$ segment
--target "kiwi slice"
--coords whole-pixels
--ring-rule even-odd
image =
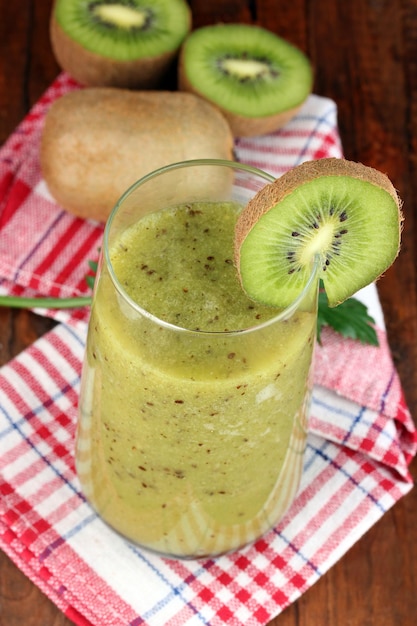
[[[268,30],[257,26],[242,24],[216,24],[197,29],[187,36],[181,48],[178,75],[178,83],[181,90],[193,92],[205,98],[220,109],[228,120],[235,136],[245,136],[265,134],[282,126],[293,117],[311,92],[313,79],[312,67],[307,57],[297,48]]]
[[[236,227],[235,240],[235,259],[243,288],[252,299],[277,307],[288,307],[302,291],[311,275],[313,259],[318,257],[320,264],[319,274],[323,281],[330,306],[336,306],[360,289],[378,278],[394,261],[399,251],[402,224],[401,201],[387,176],[369,166],[342,159],[329,158],[303,163],[260,190],[240,214]]]
[[[56,58],[61,68],[82,84],[88,86],[109,86],[131,88],[154,88],[158,86],[177,54],[182,42],[191,29],[191,12],[186,0],[56,0],[51,15],[50,31],[52,47]]]

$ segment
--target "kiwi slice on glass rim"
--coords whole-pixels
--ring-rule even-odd
[[[50,27],[51,43],[58,65],[84,86],[109,86],[131,88],[153,88],[157,87],[177,55],[182,42],[191,28],[191,12],[186,0],[56,0],[51,13]]]
[[[282,308],[290,305],[302,291],[310,277],[314,258],[318,258],[320,263],[319,276],[323,281],[330,307],[336,306],[379,277],[394,261],[399,251],[402,225],[401,201],[388,177],[373,168],[344,159],[326,158],[301,164],[259,191],[243,210],[237,222],[235,236],[235,261],[243,288],[252,299],[270,305]]]
[[[178,85],[181,90],[194,92],[219,107],[227,119],[235,136],[249,136],[265,134],[284,126],[295,114],[312,91],[313,75],[310,61],[298,48],[264,28],[245,24],[217,24],[198,28],[188,35],[181,48],[178,73]]]

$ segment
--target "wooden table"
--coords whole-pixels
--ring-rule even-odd
[[[256,22],[288,39],[306,52],[315,66],[315,93],[333,98],[338,105],[340,131],[346,157],[376,167],[389,175],[403,199],[406,219],[402,252],[397,262],[379,283],[379,291],[385,315],[390,344],[412,415],[417,416],[417,295],[415,250],[417,203],[417,0],[352,0],[345,2],[330,0],[292,0],[288,2],[269,0],[191,0],[195,26],[222,21]],[[271,622],[272,626],[412,626],[417,619],[417,491],[413,490],[389,512],[325,575],[298,601]],[[48,22],[52,0],[0,0],[0,144],[6,139],[59,72],[49,44]],[[72,624],[2,553],[0,559],[0,626],[63,626]],[[29,312],[0,309],[0,363],[5,363],[54,324]],[[417,477],[416,460],[411,469]]]

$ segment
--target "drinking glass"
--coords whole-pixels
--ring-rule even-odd
[[[83,367],[76,442],[76,467],[84,495],[102,519],[130,542],[168,557],[181,558],[209,557],[229,552],[256,540],[279,522],[295,497],[302,473],[312,381],[312,359],[316,333],[318,276],[317,263],[312,265],[310,279],[299,297],[286,310],[273,309],[243,327],[233,326],[233,316],[240,313],[227,303],[227,328],[212,330],[209,324],[189,328],[160,317],[142,303],[141,290],[132,298],[113,259],[122,250],[127,264],[140,263],[125,241],[139,223],[173,207],[185,207],[191,217],[201,208],[206,209],[208,223],[194,238],[197,257],[203,239],[216,240],[222,220],[211,218],[213,209],[233,205],[237,212],[265,185],[274,181],[269,174],[239,163],[215,160],[200,160],[173,164],[147,175],[132,186],[119,200],[106,225],[94,292]],[[160,258],[170,269],[159,236],[153,237],[152,259]],[[213,277],[209,270],[198,292],[211,293]],[[228,271],[234,271],[232,249],[221,250]],[[161,278],[154,297],[164,304],[164,282]],[[132,273],[133,280],[148,268],[144,263]],[[171,313],[182,305],[172,302],[166,306]],[[172,230],[161,229],[168,240]],[[248,309],[257,307],[248,300]],[[215,279],[222,283],[222,272]]]

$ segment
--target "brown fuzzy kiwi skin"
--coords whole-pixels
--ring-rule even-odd
[[[56,19],[52,10],[50,20],[50,39],[53,52],[59,66],[83,86],[104,86],[134,89],[154,89],[160,86],[163,79],[175,62],[178,55],[178,48],[151,58],[140,58],[128,61],[121,61],[108,58],[88,50],[67,35]],[[188,32],[191,28],[191,13],[190,11]]]
[[[307,161],[289,171],[272,183],[267,185],[258,192],[241,213],[236,224],[234,258],[236,267],[240,268],[240,249],[247,235],[260,217],[290,194],[298,187],[317,178],[326,177],[348,176],[368,182],[382,188],[391,195],[398,208],[398,217],[400,225],[399,234],[400,237],[403,220],[403,215],[401,209],[401,201],[390,179],[380,171],[363,164],[339,158],[324,158],[319,160]],[[400,238],[398,244],[398,253],[400,246]]]
[[[43,178],[51,195],[62,208],[79,217],[104,222],[117,201],[127,188],[143,176],[158,168],[175,162],[196,159],[218,159],[233,160],[233,137],[227,122],[221,114],[207,102],[187,93],[158,91],[135,91],[103,87],[90,87],[69,92],[54,102],[47,113],[41,139],[40,154],[40,165]]]
[[[293,108],[272,115],[260,117],[248,117],[239,115],[227,110],[208,98],[193,86],[186,74],[184,64],[184,47],[182,46],[179,57],[178,66],[178,88],[182,91],[192,93],[200,97],[208,100],[212,105],[217,107],[228,121],[233,133],[234,137],[248,137],[265,135],[271,132],[276,131],[284,126],[296,115],[303,105],[304,102]]]

